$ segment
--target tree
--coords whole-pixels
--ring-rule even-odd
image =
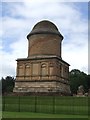
[[[85,92],[89,91],[88,90],[88,85],[87,74],[84,74],[86,73],[79,71],[81,70],[75,69],[71,70],[71,71],[69,75],[70,77],[70,86],[72,94],[75,93],[76,95],[78,87],[81,85],[83,85]]]
[[[87,77],[88,85],[88,89],[90,89],[90,73]]]
[[[15,79],[13,77],[9,76],[8,75],[5,79],[3,78],[1,79],[2,87],[2,93],[7,93],[12,92],[14,87],[15,81]]]

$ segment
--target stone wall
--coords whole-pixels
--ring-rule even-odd
[[[62,41],[60,37],[57,35],[53,35],[47,34],[49,35],[45,34],[36,34],[38,35],[34,35],[30,36],[29,40],[27,41],[29,41],[28,56],[29,57],[33,55],[55,55],[61,57],[61,41]]]
[[[64,79],[68,80],[69,78],[69,66],[61,62],[61,61],[54,58],[55,59],[37,60],[36,62],[36,60],[20,61],[17,62],[17,73],[16,80],[59,80]]]
[[[25,92],[55,92],[68,93],[66,94],[70,93],[70,89],[68,84],[67,87],[65,84],[58,82],[54,81],[50,82],[52,81],[48,82],[50,81],[45,82],[47,81],[38,82],[40,81],[36,82],[38,81],[34,82],[29,82],[31,81],[27,82],[16,82],[15,85],[16,86],[14,90],[14,92],[22,92],[20,91]]]

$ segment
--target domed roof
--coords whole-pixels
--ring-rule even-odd
[[[60,36],[60,38],[61,36],[63,40],[63,37],[58,30],[58,27],[57,29],[56,25],[49,21],[45,20],[38,22],[33,28],[31,32],[27,35],[27,39],[29,39],[30,36],[36,34],[56,34]]]

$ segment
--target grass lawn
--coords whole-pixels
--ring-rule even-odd
[[[41,113],[46,113],[51,114],[53,113],[60,114],[73,115],[71,114],[83,115],[87,115],[88,113],[88,98],[76,97],[55,97],[54,100],[52,96],[38,96],[36,99],[34,96],[30,96],[20,97],[20,98],[16,96],[15,97],[9,96],[7,96],[3,98],[3,111],[10,112],[31,112],[36,113],[34,112]]]
[[[86,118],[87,120],[88,116],[86,115],[71,115],[57,114],[52,114],[38,113],[24,112],[3,112],[2,115],[3,118]]]
[[[24,96],[20,97],[14,96],[16,97],[9,96],[5,96],[7,97],[3,97],[3,108],[2,117],[5,118],[59,118],[63,119],[65,118],[69,118],[73,119],[74,118],[76,120],[75,118],[80,119],[85,118],[85,120],[89,119],[88,118],[88,98],[86,97],[57,97],[53,98],[52,96],[36,96],[38,97],[32,96]]]

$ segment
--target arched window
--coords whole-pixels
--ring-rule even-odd
[[[49,74],[52,75],[53,73],[53,63],[49,63]]]
[[[24,75],[24,70],[22,65],[19,65],[18,70],[18,72],[20,76],[23,75]]]
[[[61,64],[59,64],[59,69],[60,73],[59,73],[61,77],[62,72],[62,68]]]
[[[61,69],[61,76],[64,77],[64,68],[62,64]]]
[[[33,63],[32,72],[33,75],[38,75],[39,73],[39,64],[37,63]]]
[[[30,65],[26,65],[25,68],[25,73],[26,75],[30,75]]]
[[[45,63],[41,65],[41,75],[43,76],[48,74],[47,67],[47,65]]]

